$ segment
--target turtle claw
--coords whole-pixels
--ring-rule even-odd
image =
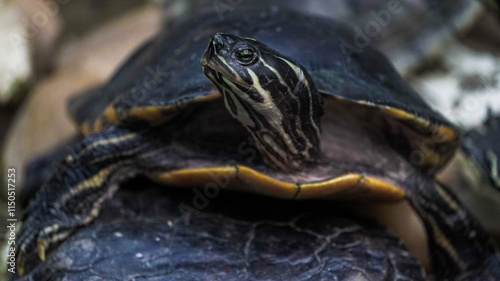
[[[37,263],[33,260],[36,259],[35,254],[42,262],[46,261],[47,255],[46,255],[49,248],[52,240],[50,239],[53,234],[52,232],[42,231],[36,232],[31,224],[31,221],[28,221],[26,226],[27,230],[19,233],[19,239],[20,245],[18,249],[17,255],[18,275],[22,277],[27,270],[29,271],[33,262]],[[27,269],[26,265],[26,262],[30,265]],[[39,225],[35,228],[38,229]]]
[[[44,263],[47,259],[48,251],[50,247],[62,241],[72,234],[73,231],[79,226],[83,224],[80,217],[76,217],[71,220],[56,220],[42,221],[33,217],[25,222],[18,234],[20,244],[17,255],[18,259],[19,269],[18,273],[20,274],[26,270],[30,270],[23,266],[27,259],[31,268],[32,261],[35,264],[36,255]]]
[[[23,276],[24,274],[25,255],[25,251],[24,246],[22,246],[19,253],[17,257],[18,271],[19,276]]]
[[[37,241],[37,252],[39,257],[41,261],[45,261],[46,259],[46,249],[48,249],[48,243],[47,241],[40,238],[38,238]]]
[[[18,271],[17,272],[19,276],[23,276],[25,272],[25,267],[26,259],[28,259],[34,251],[35,246],[33,242],[36,238],[37,243],[36,247],[37,249],[38,255],[43,262],[45,259],[45,253],[48,246],[47,241],[36,237],[40,236],[32,233],[20,232],[18,238],[19,236],[20,245],[17,251],[17,257],[16,259],[18,267]]]
[[[19,265],[18,268],[18,272],[19,276],[23,276],[24,274],[24,265]]]

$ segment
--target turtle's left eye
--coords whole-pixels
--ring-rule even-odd
[[[236,59],[242,64],[247,65],[251,64],[254,60],[256,56],[254,51],[249,49],[243,49],[245,50],[240,50],[236,51]]]

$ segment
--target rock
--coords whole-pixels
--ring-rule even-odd
[[[0,33],[4,35],[0,37],[0,48],[2,52],[0,55],[0,62],[3,67],[0,72],[0,104],[5,104],[24,89],[34,79],[42,76],[51,69],[57,41],[61,33],[62,25],[59,13],[59,1],[25,0],[17,1],[4,1],[0,2]]]
[[[24,39],[28,31],[22,23],[21,20],[23,16],[17,5],[11,4],[4,1],[0,3],[0,32],[3,36],[0,36],[0,62],[1,67],[0,72],[0,104],[4,104],[8,102],[31,77],[32,73],[32,63],[30,59],[29,41]]]
[[[442,58],[442,65],[438,70],[427,73],[411,82],[416,89],[426,100],[429,104],[452,121],[466,129],[468,129],[481,123],[486,118],[489,107],[494,112],[500,112],[500,58],[488,53],[476,51],[465,46],[456,42]]]
[[[61,6],[66,4],[67,0],[53,0],[49,1],[39,0],[20,0],[16,2],[23,14],[21,21],[27,30],[23,39],[29,41],[31,59],[35,78],[43,77],[46,73],[52,69],[54,61],[54,56],[56,52],[58,41],[62,33],[63,25],[60,10]]]

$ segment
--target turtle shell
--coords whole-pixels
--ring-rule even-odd
[[[440,55],[448,49],[444,46],[458,33],[466,31],[487,8],[489,3],[482,3],[478,1],[458,0],[444,0],[440,1],[426,0],[400,1],[373,0],[369,1],[337,0],[333,1],[329,0],[304,1],[300,0],[275,1],[266,1],[254,0],[234,5],[239,9],[245,9],[246,5],[268,7],[270,2],[278,6],[283,6],[294,10],[337,20],[346,24],[355,32],[364,36],[363,40],[370,41],[382,52],[388,56],[402,76],[408,75],[426,61]],[[190,5],[185,9],[185,13],[194,13],[203,9],[214,9],[214,2],[209,0],[189,0]],[[224,12],[227,7],[220,8]],[[226,11],[222,16],[228,16]]]
[[[251,10],[229,13],[222,19],[212,13],[185,18],[146,44],[133,55],[104,87],[74,100],[70,105],[70,111],[86,136],[112,124],[133,125],[156,124],[164,122],[190,104],[222,97],[200,69],[199,61],[211,36],[217,32],[221,32],[254,38],[303,65],[310,74],[318,89],[325,97],[349,102],[362,106],[377,109],[386,120],[385,124],[394,132],[396,146],[416,165],[433,173],[447,162],[459,144],[459,133],[449,122],[431,108],[405,83],[385,56],[370,46],[360,47],[356,45],[355,34],[337,22],[276,7],[265,10]]]
[[[424,280],[423,271],[416,259],[412,257],[401,241],[375,222],[357,217],[335,209],[329,204],[318,202],[294,202],[272,199],[267,197],[244,195],[238,193],[221,195],[211,202],[208,209],[193,212],[189,202],[192,197],[191,191],[168,190],[144,180],[136,180],[129,183],[103,208],[101,216],[90,226],[80,229],[66,241],[46,260],[25,276],[23,280],[128,280],[137,276],[142,280],[334,280],[348,280],[362,276],[370,280]],[[259,204],[259,212],[255,211],[255,204]]]

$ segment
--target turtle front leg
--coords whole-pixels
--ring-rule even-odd
[[[500,254],[484,229],[459,200],[445,187],[435,182],[427,176],[416,172],[406,179],[406,186],[412,186],[406,190],[409,200],[422,220],[428,233],[429,246],[432,256],[434,272],[438,280],[455,280],[459,278],[470,280],[464,277],[474,277],[474,280],[500,280]]]
[[[53,174],[59,170],[60,166],[65,167],[60,163],[64,163],[64,159],[67,155],[68,149],[73,147],[78,143],[84,139],[83,135],[78,134],[65,141],[55,149],[34,158],[30,160],[26,168],[26,175],[20,195],[20,203],[23,208],[27,207],[29,201],[43,185],[46,182],[51,178]]]
[[[30,203],[25,213],[25,220],[18,234],[17,246],[19,273],[23,274],[25,259],[31,259],[37,253],[41,260],[45,260],[45,252],[53,244],[61,241],[73,233],[76,228],[90,223],[98,216],[101,205],[106,199],[112,196],[117,189],[119,183],[138,174],[163,164],[153,160],[156,151],[161,148],[162,142],[166,142],[168,137],[158,138],[158,133],[151,129],[136,131],[120,127],[111,127],[101,132],[88,137],[75,145],[63,162],[57,167],[65,167],[55,172],[53,176],[45,183]]]

